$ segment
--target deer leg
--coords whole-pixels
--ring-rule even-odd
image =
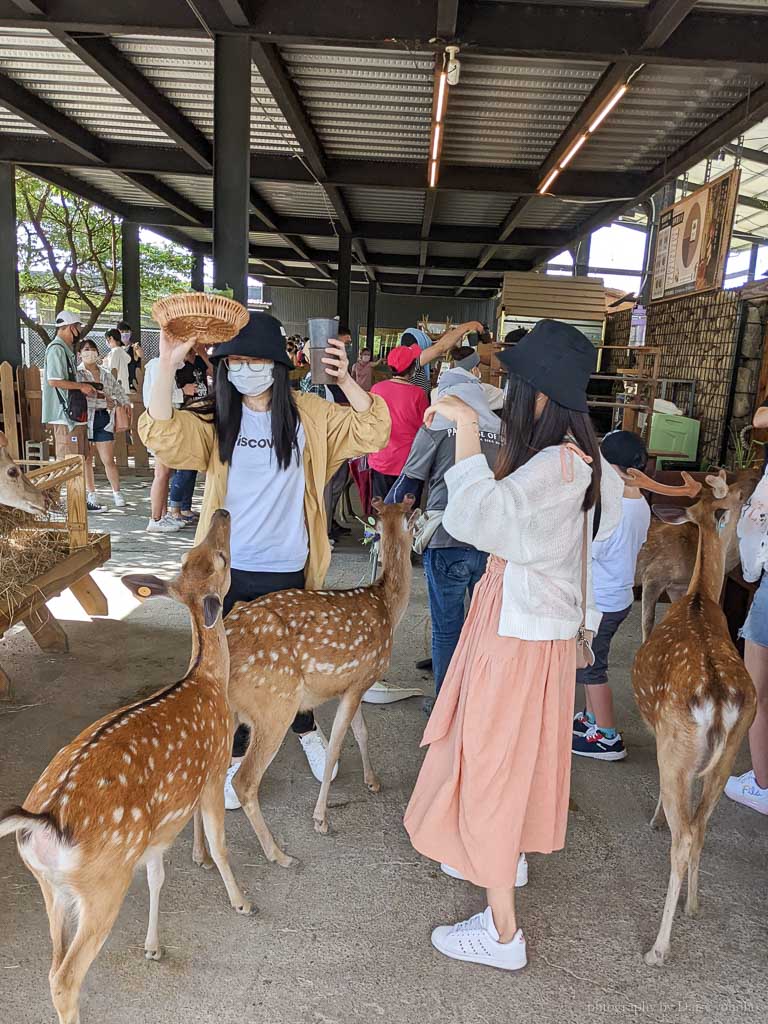
[[[351,697],[346,693],[340,699],[333,725],[327,753],[324,775],[318,799],[313,814],[315,831],[325,835],[328,831],[327,802],[334,768],[338,761],[343,740],[360,704],[361,695]]]
[[[271,719],[275,726],[267,736],[263,721],[252,728],[251,741],[240,768],[234,778],[234,787],[242,806],[256,834],[266,858],[284,868],[290,867],[298,863],[296,859],[286,854],[276,842],[263,816],[259,799],[259,789],[264,774],[279,750],[285,735],[298,709],[298,702],[291,702],[278,723]]]
[[[160,893],[164,882],[165,876],[163,861],[163,851],[156,848],[147,859],[147,876],[150,900],[148,929],[145,941],[145,958],[151,960],[161,960],[162,952],[159,942],[158,930]]]
[[[210,856],[205,839],[200,808],[195,811],[193,818],[194,837],[193,842],[193,850],[192,857],[195,864],[209,871],[214,865],[213,860]]]
[[[655,624],[655,619],[656,605],[661,595],[665,588],[664,584],[661,584],[654,580],[643,581],[642,596],[642,638],[644,643],[647,640],[651,633]]]
[[[52,999],[61,1024],[80,1024],[79,1002],[82,984],[90,967],[108,936],[116,919],[130,883],[130,877],[121,876],[101,880],[103,884],[95,888],[92,895],[80,897],[77,930],[60,966],[51,976],[50,981]]]
[[[661,829],[666,822],[666,815],[665,815],[661,793],[660,793],[655,811],[650,822],[650,826],[655,829]]]
[[[232,907],[240,914],[250,914],[252,910],[251,904],[243,895],[235,879],[228,861],[224,828],[225,813],[223,787],[223,778],[215,778],[208,783],[200,801],[200,807],[205,835],[211,855],[218,869],[226,888]]]
[[[655,943],[649,952],[645,954],[645,962],[651,966],[660,966],[664,961],[669,950],[672,926],[684,875],[687,869],[692,839],[690,816],[691,791],[694,773],[692,769],[681,772],[681,766],[669,753],[672,744],[664,742],[657,733],[658,755],[662,801],[671,832],[670,875],[661,924]]]
[[[73,909],[72,899],[67,899],[42,875],[35,873],[44,898],[47,913],[52,944],[52,961],[49,976],[49,981],[61,965],[68,948],[68,918]]]
[[[361,755],[363,766],[365,784],[371,792],[378,793],[381,787],[380,781],[373,770],[370,762],[368,750],[368,732],[362,709],[362,704],[360,704],[351,722],[351,727]]]

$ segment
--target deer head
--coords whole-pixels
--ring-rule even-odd
[[[46,508],[46,501],[44,493],[36,488],[8,454],[6,435],[0,430],[0,505],[4,505],[33,514],[39,514],[44,512]]]
[[[123,577],[122,581],[139,600],[159,596],[169,597],[187,606],[196,622],[200,622],[205,628],[210,629],[216,624],[222,609],[223,599],[230,587],[230,531],[231,521],[229,512],[220,509],[213,514],[210,527],[204,540],[183,556],[181,570],[172,581],[164,581],[153,575],[135,574]]]
[[[673,525],[679,525],[691,521],[703,529],[713,529],[721,536],[729,525],[735,525],[737,515],[743,501],[744,483],[739,480],[728,486],[725,469],[721,469],[719,473],[706,476],[705,481],[706,487],[702,488],[700,498],[694,505],[682,509],[676,508],[654,507],[654,514],[664,522]]]

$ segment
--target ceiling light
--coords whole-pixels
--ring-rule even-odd
[[[439,124],[443,118],[447,97],[447,73],[444,71],[440,73],[439,79],[435,118],[436,123]]]
[[[434,130],[432,153],[431,158],[433,162],[437,160],[440,150],[439,142],[440,144],[441,125],[436,123]]]
[[[568,164],[587,140],[587,134],[582,134],[574,143],[566,153],[560,162],[559,167],[562,171]]]
[[[590,125],[587,133],[592,134],[617,104],[628,90],[628,85],[623,83],[616,91],[598,114],[594,120]]]
[[[559,167],[553,170],[538,189],[539,194],[544,195],[548,190],[551,185],[560,173]]]
[[[429,187],[434,188],[437,181],[437,176],[438,166],[436,160],[432,160],[430,164],[429,183]]]

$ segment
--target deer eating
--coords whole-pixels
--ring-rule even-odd
[[[211,854],[224,882],[231,904],[239,913],[250,914],[251,906],[241,893],[229,866],[225,843],[223,786],[231,749],[231,717],[226,697],[229,657],[221,615],[222,601],[229,587],[229,513],[217,511],[205,540],[186,555],[177,578],[167,583],[153,576],[129,576],[122,579],[137,597],[168,596],[187,606],[192,622],[192,656],[186,676],[152,696],[103,717],[56,754],[22,805],[0,817],[0,836],[16,832],[20,856],[40,884],[48,914],[53,950],[49,982],[60,1024],[79,1024],[80,989],[87,972],[113,927],[137,865],[146,864],[150,899],[145,955],[154,961],[162,957],[158,934],[159,898],[164,879],[163,854],[195,813],[199,814]],[[196,828],[195,858],[203,861],[202,837]]]
[[[235,714],[251,728],[251,742],[233,784],[267,858],[285,867],[295,862],[276,843],[261,813],[258,787],[297,712],[310,710],[333,698],[340,699],[329,742],[324,777],[314,813],[315,830],[323,834],[328,832],[327,804],[329,789],[344,737],[350,725],[361,753],[365,784],[371,792],[378,792],[381,785],[370,764],[366,726],[360,705],[363,694],[389,667],[394,633],[408,605],[411,583],[410,557],[413,526],[418,513],[413,512],[414,499],[409,494],[401,504],[384,505],[378,498],[371,503],[378,516],[383,572],[373,585],[343,590],[308,591],[292,590],[271,594],[249,603],[237,603],[224,621],[230,649],[229,702]]]
[[[724,469],[717,475],[706,476],[705,487],[683,474],[690,497],[702,493],[697,503],[686,509],[654,509],[655,514],[671,525],[694,524],[699,534],[693,574],[685,596],[674,602],[662,621],[651,632],[636,654],[632,675],[634,693],[642,717],[656,736],[660,796],[651,824],[658,828],[666,817],[671,833],[671,869],[661,924],[655,943],[644,959],[650,965],[662,965],[669,950],[672,925],[685,871],[688,877],[686,914],[697,914],[699,864],[707,823],[725,786],[739,748],[754,718],[757,700],[753,683],[731,640],[725,616],[719,605],[730,525],[737,518],[743,499],[743,481],[728,486]],[[693,800],[696,780],[702,781],[698,801]]]
[[[44,492],[37,489],[13,460],[8,452],[8,443],[6,435],[0,430],[0,505],[20,510],[35,515],[45,512],[46,508],[46,500]]]

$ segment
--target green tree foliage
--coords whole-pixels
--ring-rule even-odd
[[[119,317],[122,305],[121,282],[120,219],[112,213],[19,170],[16,179],[19,290],[21,299],[35,299],[39,307],[57,313],[66,308],[83,314],[86,334],[105,311]],[[188,289],[192,255],[182,247],[142,241],[140,245],[141,284],[141,309],[148,314],[155,299],[171,293]],[[48,331],[20,308],[19,314],[22,321],[37,332],[46,344],[51,340]]]

